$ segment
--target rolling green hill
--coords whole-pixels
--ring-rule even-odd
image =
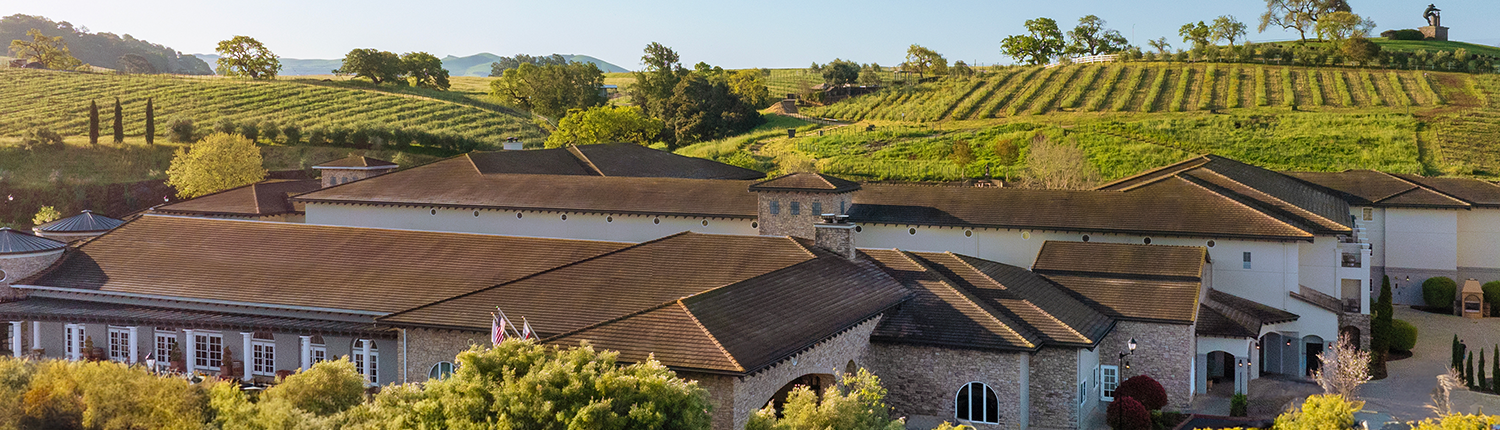
[[[442,59],[444,68],[448,70],[452,76],[464,76],[487,77],[491,71],[490,64],[499,60],[501,56],[488,53],[481,53],[465,57],[447,56]],[[587,55],[561,54],[571,62],[589,62],[593,63],[606,73],[623,73],[629,71],[621,67]]]
[[[124,106],[125,134],[135,137],[144,133],[144,102],[153,97],[158,121],[158,133],[164,136],[168,120],[185,117],[205,127],[224,118],[238,123],[272,121],[282,124],[295,124],[307,131],[316,128],[380,128],[462,136],[489,142],[513,135],[527,141],[539,141],[543,134],[526,116],[507,109],[472,102],[455,93],[456,101],[441,100],[410,93],[396,93],[288,80],[260,81],[213,77],[189,77],[154,75],[121,75],[11,69],[0,69],[0,136],[19,136],[37,127],[46,127],[65,135],[86,134],[89,101],[97,101],[106,119],[113,99],[118,97]]]
[[[8,44],[13,40],[19,39],[30,40],[25,33],[31,29],[37,29],[49,37],[62,37],[64,42],[70,49],[71,54],[83,62],[98,67],[116,69],[120,57],[127,54],[141,55],[158,71],[165,73],[204,75],[213,74],[211,65],[189,55],[181,55],[174,49],[135,38],[128,34],[119,35],[105,32],[86,32],[83,27],[75,28],[73,24],[66,22],[55,22],[44,17],[17,14],[0,18],[0,43]]]

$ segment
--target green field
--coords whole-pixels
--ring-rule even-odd
[[[113,100],[118,96],[124,107],[125,133],[131,137],[144,134],[144,105],[147,98],[153,98],[158,120],[158,134],[164,136],[167,120],[184,117],[205,126],[226,118],[237,123],[273,121],[283,125],[294,123],[305,130],[316,128],[396,128],[469,137],[490,142],[512,135],[534,143],[543,139],[542,132],[525,116],[457,90],[439,95],[447,100],[428,96],[437,91],[395,87],[363,88],[353,84],[311,78],[271,81],[257,81],[212,77],[186,77],[163,75],[117,75],[28,70],[0,69],[0,136],[19,136],[36,127],[46,127],[65,135],[86,135],[89,101],[98,102],[106,130]],[[476,83],[460,80],[466,89]]]

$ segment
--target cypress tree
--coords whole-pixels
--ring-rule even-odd
[[[148,145],[154,144],[154,135],[155,131],[154,120],[154,111],[152,99],[148,98],[145,110],[145,140]]]
[[[1474,357],[1471,351],[1467,356],[1467,362],[1464,374],[1464,378],[1468,387],[1472,388],[1475,387],[1474,376]]]
[[[1456,369],[1460,367],[1461,358],[1460,347],[1460,343],[1456,334],[1455,334],[1452,342],[1450,356],[1450,369]]]
[[[1490,388],[1491,392],[1500,394],[1500,345],[1495,345],[1493,357],[1494,357],[1492,364],[1491,379],[1492,377]]]
[[[1386,370],[1385,364],[1390,342],[1393,314],[1392,295],[1389,275],[1383,277],[1380,294],[1372,310],[1374,314],[1371,323],[1371,366],[1372,374],[1378,377],[1384,377]]]
[[[118,97],[116,97],[114,106],[113,129],[113,139],[115,143],[123,143],[124,137],[122,111],[122,107]]]
[[[90,104],[89,121],[89,140],[91,144],[97,144],[99,135],[99,123],[98,110],[96,102],[91,100]]]
[[[1488,387],[1489,385],[1486,380],[1485,352],[1481,347],[1478,364],[1476,368],[1475,386],[1483,389]]]

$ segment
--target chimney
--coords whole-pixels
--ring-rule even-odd
[[[822,214],[823,222],[814,225],[814,242],[816,246],[832,252],[851,260],[855,258],[856,254],[854,225],[848,222],[848,215],[828,213]]]
[[[508,151],[518,151],[523,149],[523,142],[519,141],[516,137],[508,137],[503,144],[503,150]]]

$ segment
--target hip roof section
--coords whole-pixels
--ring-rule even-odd
[[[667,178],[752,180],[764,178],[763,173],[706,159],[683,156],[630,143],[602,144],[574,146],[537,150],[486,152],[472,152],[460,157],[468,160],[476,171],[484,175],[503,174],[533,174],[626,177],[650,177]]]
[[[0,227],[0,255],[27,254],[49,252],[65,248],[68,244],[50,239],[39,237],[6,227]]]
[[[270,216],[301,212],[301,204],[294,205],[290,200],[291,196],[320,189],[321,183],[317,180],[269,180],[154,208],[153,212],[174,214],[256,217]]]
[[[76,215],[56,220],[34,227],[35,230],[46,233],[83,233],[108,231],[124,223],[124,221],[117,219],[97,214],[89,210],[84,210]]]
[[[1043,246],[1033,267],[1035,272],[1060,285],[1113,317],[1143,321],[1191,324],[1197,318],[1202,278],[1207,261],[1206,248],[1199,247],[1048,241]]]
[[[1347,203],[1335,193],[1299,180],[1284,174],[1215,155],[1205,155],[1122,179],[1100,186],[1098,190],[1131,192],[1159,186],[1169,178],[1192,178],[1198,181],[1213,184],[1216,192],[1237,200],[1243,201],[1259,210],[1287,217],[1318,233],[1348,233],[1352,228]]]
[[[1434,178],[1411,174],[1393,174],[1370,170],[1351,170],[1342,172],[1287,172],[1289,176],[1339,192],[1349,204],[1388,207],[1459,209],[1474,207],[1500,207],[1500,186],[1482,180],[1467,178]]]

